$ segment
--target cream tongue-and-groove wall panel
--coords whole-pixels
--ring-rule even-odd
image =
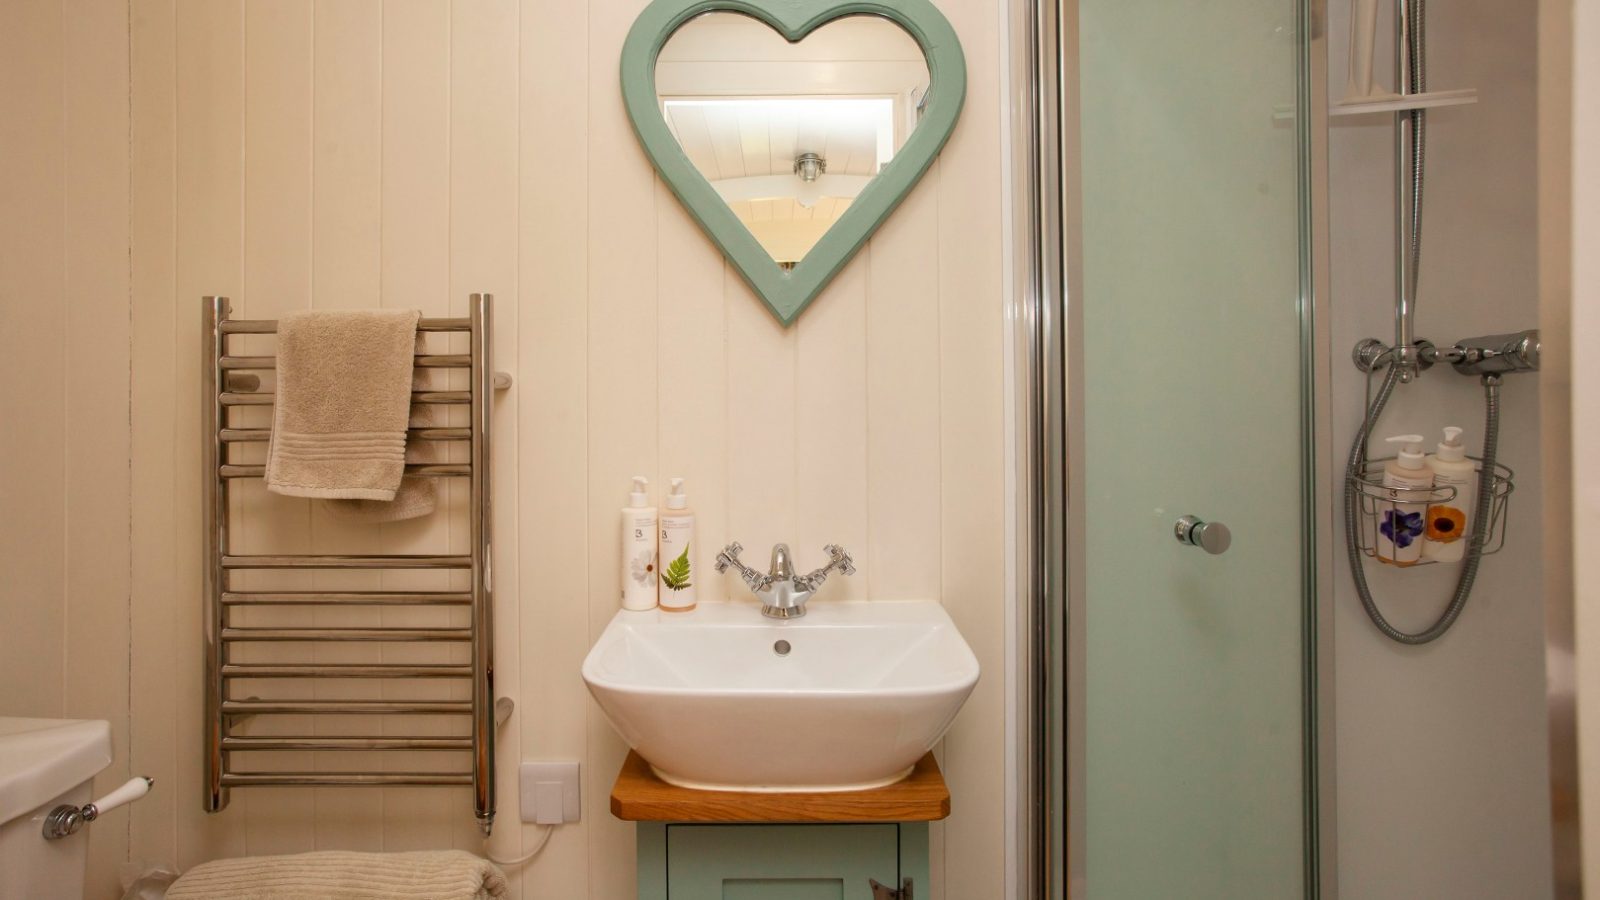
[[[606,795],[624,750],[579,679],[581,658],[617,608],[617,514],[631,475],[684,476],[697,514],[701,598],[742,597],[742,587],[710,571],[715,549],[736,538],[759,566],[773,542],[788,541],[808,566],[835,540],[857,553],[858,575],[830,581],[823,599],[943,599],[987,672],[942,750],[956,813],[934,831],[935,898],[997,898],[1002,880],[1002,470],[999,11],[995,0],[941,4],[963,38],[970,73],[966,113],[938,165],[794,328],[780,328],[653,174],[621,110],[616,54],[643,0],[591,0],[557,5],[505,0],[133,0],[29,1],[6,4],[5,60],[27,89],[0,91],[18,153],[9,150],[2,184],[32,212],[3,224],[7,246],[29,248],[27,265],[5,262],[6,412],[31,426],[3,431],[7,499],[30,513],[3,526],[27,540],[12,585],[30,594],[14,629],[32,647],[5,677],[51,671],[22,711],[110,717],[120,736],[116,778],[135,771],[157,777],[154,794],[96,826],[91,896],[115,897],[116,868],[126,859],[189,865],[211,857],[331,848],[482,847],[464,789],[241,789],[219,816],[200,811],[199,297],[225,293],[240,316],[275,317],[295,308],[386,306],[460,315],[471,291],[496,294],[496,363],[517,379],[495,402],[497,683],[518,709],[501,733],[498,855],[518,854],[539,832],[517,826],[515,762],[523,758],[579,758],[586,764],[584,821],[560,829],[537,861],[514,874],[513,896],[621,899],[634,895],[633,827],[610,817]],[[464,485],[445,485],[438,517],[379,527],[353,527],[314,505],[244,487],[234,522],[240,550],[414,552],[465,548]],[[265,758],[273,765],[415,767],[423,755],[300,753]],[[444,573],[294,574],[305,586],[436,584]],[[320,623],[433,624],[460,612],[321,610]],[[251,729],[394,732],[414,722],[311,720],[251,723]],[[315,696],[400,696],[414,687],[320,683]],[[77,673],[51,670],[65,646],[92,648],[98,665]],[[366,648],[371,659],[449,658],[447,649]],[[259,648],[259,659],[332,658],[332,648]],[[247,689],[269,696],[291,686],[257,682]]]
[[[113,728],[114,763],[95,781],[101,791],[128,778],[130,581],[129,514],[129,295],[128,14],[126,3],[99,0],[18,0],[0,4],[0,268],[0,686],[0,715],[75,716],[109,719]],[[116,889],[116,867],[128,854],[126,821],[109,824],[90,846],[92,896],[110,896]]]

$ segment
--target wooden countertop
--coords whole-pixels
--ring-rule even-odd
[[[610,797],[611,812],[619,819],[632,821],[748,823],[799,822],[827,822],[831,823],[932,821],[946,818],[950,811],[949,792],[933,754],[925,754],[906,779],[885,787],[857,791],[774,793],[702,790],[679,787],[661,780],[638,753],[630,751],[619,773]]]

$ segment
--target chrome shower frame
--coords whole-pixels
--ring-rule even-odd
[[[1081,234],[1078,73],[1073,49],[1078,45],[1079,0],[1008,0],[1007,23],[1010,154],[1007,159],[1012,257],[1008,260],[1006,376],[1010,405],[1008,449],[1016,475],[1009,494],[1011,620],[1008,625],[1007,898],[1063,900],[1087,890],[1083,804],[1085,783],[1084,702],[1084,541],[1069,539],[1084,532],[1082,467],[1066,463],[1084,454],[1084,424],[1071,413],[1083,404],[1081,277]],[[1332,365],[1326,305],[1317,301],[1329,295],[1327,45],[1325,0],[1296,0],[1300,58],[1296,126],[1300,136],[1301,316],[1303,441],[1303,656],[1305,898],[1336,898],[1332,618],[1335,495],[1332,478],[1319,477],[1318,436],[1330,433]]]

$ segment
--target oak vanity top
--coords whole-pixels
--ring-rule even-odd
[[[924,755],[907,778],[888,786],[858,791],[777,793],[700,790],[678,787],[659,778],[637,752],[630,751],[619,773],[611,794],[610,809],[617,818],[629,821],[749,823],[798,822],[908,822],[942,820],[950,814],[949,791],[932,752]]]

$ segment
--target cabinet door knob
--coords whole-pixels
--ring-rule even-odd
[[[1199,547],[1212,555],[1219,555],[1227,551],[1231,545],[1231,530],[1222,522],[1206,522],[1193,515],[1185,515],[1177,520],[1174,527],[1175,538],[1182,544]]]

